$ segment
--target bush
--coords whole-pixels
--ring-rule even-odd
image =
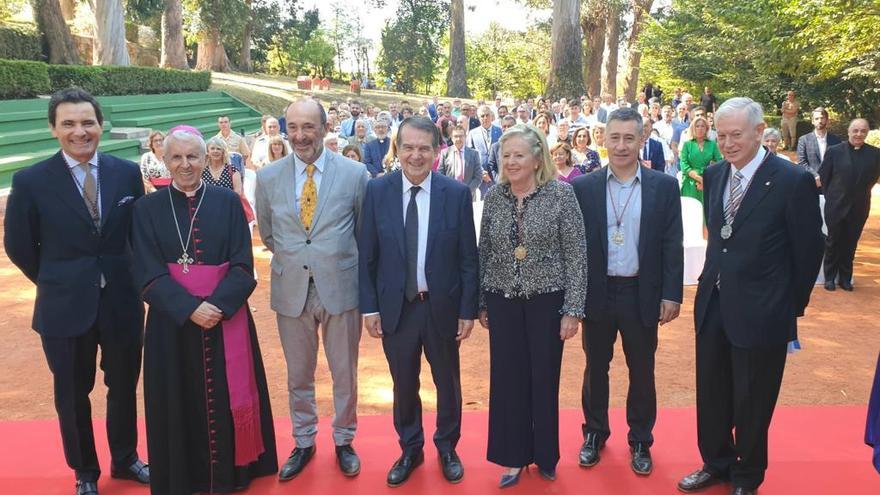
[[[77,86],[87,90],[97,96],[168,93],[199,91],[207,90],[211,82],[211,72],[195,72],[147,67],[49,65],[48,71],[52,89],[57,90],[72,86]]]
[[[42,49],[42,42],[40,36],[35,30],[22,27],[4,26],[0,26],[0,59],[23,60],[30,60],[39,61],[44,60]]]
[[[51,88],[46,64],[41,62],[14,60],[0,60],[0,99],[26,98],[49,92]]]

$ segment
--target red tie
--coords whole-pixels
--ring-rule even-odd
[[[462,159],[460,150],[456,150],[455,155],[457,163],[457,169],[458,171],[457,180],[464,183],[464,167]]]

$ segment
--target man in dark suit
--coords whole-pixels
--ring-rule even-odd
[[[662,173],[666,173],[666,162],[662,142],[651,137],[653,127],[649,119],[648,121],[644,123],[642,135],[643,142],[638,155],[641,165]]]
[[[822,107],[818,107],[811,113],[811,120],[814,126],[814,131],[800,137],[797,143],[797,164],[811,173],[816,180],[817,186],[821,187],[821,183],[819,175],[819,169],[822,163],[826,150],[830,147],[840,143],[841,139],[827,130],[828,120],[828,113],[826,109]]]
[[[868,122],[864,119],[855,119],[849,124],[847,142],[829,146],[818,173],[825,192],[825,221],[828,229],[824,265],[826,290],[835,290],[835,279],[839,280],[840,287],[847,291],[852,291],[853,262],[859,238],[870,211],[871,191],[880,176],[880,152],[878,148],[865,143],[869,128]]]
[[[763,481],[767,465],[768,431],[782,380],[788,342],[797,338],[797,317],[804,315],[822,258],[823,243],[817,190],[812,175],[767,151],[761,144],[765,123],[760,105],[748,98],[731,98],[721,105],[715,116],[719,147],[726,160],[709,166],[704,172],[705,215],[709,235],[705,262],[697,290],[695,305],[698,443],[704,465],[678,482],[679,490],[692,493],[727,479],[733,484],[733,495],[753,495]]]
[[[412,116],[401,123],[396,142],[402,170],[368,182],[362,213],[363,218],[358,239],[360,308],[364,316],[364,326],[372,337],[381,339],[394,384],[394,423],[402,453],[388,474],[388,486],[401,486],[424,458],[419,378],[422,349],[427,357],[437,391],[437,429],[434,436],[444,477],[455,484],[463,478],[463,466],[455,450],[461,431],[461,396],[458,346],[470,335],[478,307],[478,258],[470,193],[464,185],[431,170],[440,142],[439,130],[427,119]]]
[[[373,127],[377,138],[366,143],[363,147],[364,156],[363,161],[371,177],[375,178],[378,175],[384,172],[383,164],[383,160],[388,151],[390,144],[390,139],[387,134],[390,128],[390,123],[381,118],[376,120]]]
[[[131,258],[130,235],[133,203],[145,193],[138,165],[97,151],[104,124],[100,104],[82,89],[65,89],[53,95],[49,103],[49,123],[53,136],[59,140],[61,152],[14,175],[5,215],[5,249],[11,261],[38,287],[32,326],[41,336],[44,352],[54,380],[55,406],[58,414],[66,462],[76,473],[78,495],[96,495],[100,470],[95,449],[89,395],[94,386],[97,348],[101,347],[101,366],[107,386],[107,432],[112,457],[111,476],[149,483],[149,470],[137,456],[136,391],[140,371],[143,330],[143,305],[130,273]]]
[[[442,151],[438,169],[439,173],[456,180],[466,185],[470,191],[472,199],[483,178],[483,168],[480,163],[479,153],[475,150],[465,146],[465,137],[467,132],[462,126],[458,126],[453,129],[452,134],[453,145]]]
[[[637,474],[646,475],[652,472],[652,462],[649,450],[653,442],[652,430],[656,419],[656,393],[654,377],[654,361],[658,338],[657,327],[677,318],[682,300],[683,266],[683,235],[679,188],[675,178],[640,165],[639,160],[642,120],[636,109],[624,108],[610,113],[606,129],[606,146],[609,152],[609,165],[598,172],[574,179],[573,185],[584,219],[588,252],[592,254],[588,269],[588,286],[585,310],[583,344],[587,357],[582,394],[585,422],[583,429],[585,440],[579,456],[579,464],[587,468],[599,462],[599,452],[610,435],[608,416],[609,388],[608,372],[618,331],[622,335],[623,347],[629,369],[629,387],[627,402],[628,439],[632,453],[631,467]]]

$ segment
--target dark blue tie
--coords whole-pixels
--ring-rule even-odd
[[[410,198],[406,211],[404,228],[406,248],[406,268],[405,295],[408,301],[413,301],[418,293],[417,264],[418,260],[418,236],[419,226],[418,209],[416,201],[416,197],[421,188],[413,185],[410,189]]]

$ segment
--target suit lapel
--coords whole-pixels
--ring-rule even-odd
[[[773,187],[773,178],[777,171],[776,165],[774,157],[770,157],[767,162],[760,166],[754,175],[734,219],[733,226],[732,224],[734,234],[756,207]]]
[[[728,186],[730,171],[730,163],[724,160],[718,173],[719,176],[717,180],[719,187],[713,187],[709,200],[709,209],[706,221],[709,227],[717,226],[718,228],[725,223],[723,216],[724,205],[723,204],[723,195],[725,190]]]
[[[302,224],[300,216],[297,209],[296,193],[297,181],[295,163],[292,153],[285,160],[282,170],[279,183],[275,186],[282,188],[287,205],[287,211],[291,212],[294,223],[304,234],[305,230]]]
[[[116,163],[106,155],[100,153],[98,159],[98,168],[99,182],[101,189],[100,193],[101,201],[101,222],[102,228],[106,225],[114,206],[113,201],[117,194],[117,190],[119,185]]]
[[[641,206],[638,253],[640,265],[644,255],[646,243],[645,238],[646,227],[652,224],[650,217],[655,210],[656,196],[655,182],[649,173],[643,170],[641,184],[642,189],[641,194]]]
[[[312,231],[317,224],[321,214],[325,206],[329,200],[328,197],[330,195],[336,175],[337,165],[332,154],[325,150],[328,154],[325,159],[325,164],[321,179],[321,184],[318,193],[318,202],[312,222]]]
[[[392,229],[402,258],[405,258],[406,253],[404,235],[403,198],[403,192],[402,171],[397,171],[391,177],[388,186],[390,189],[387,193],[387,202],[385,203],[390,215]]]
[[[89,227],[93,227],[93,222],[77,185],[60,151],[53,158],[48,168],[51,172],[53,184],[59,198],[63,201],[88,224]]]
[[[442,181],[435,180],[437,177],[432,177],[428,231],[426,254],[425,258],[430,259],[432,248],[435,243],[434,241],[441,223],[443,215],[443,211],[445,204],[445,186]]]
[[[596,187],[592,194],[594,203],[593,208],[596,215],[599,216],[600,233],[602,250],[607,264],[608,254],[608,218],[608,209],[606,189],[607,187],[607,166],[600,169],[593,173],[600,173],[602,179],[596,182]]]

